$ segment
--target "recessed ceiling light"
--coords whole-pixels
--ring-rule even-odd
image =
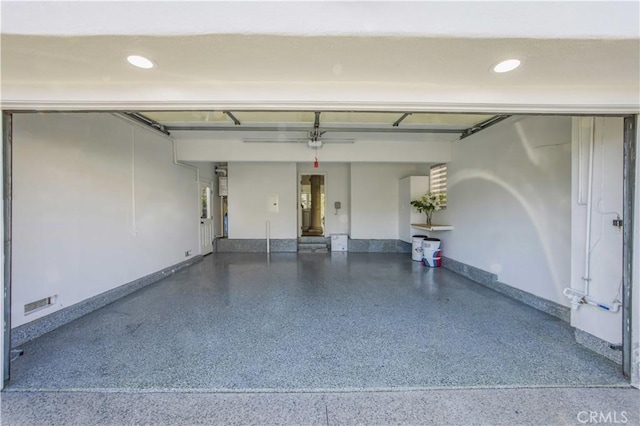
[[[519,67],[521,63],[521,61],[517,59],[509,59],[503,61],[499,63],[493,67],[493,71],[497,73],[503,73],[511,71]]]
[[[137,55],[132,55],[127,57],[127,61],[131,64],[137,67],[145,69],[149,69],[154,67],[154,63],[150,60],[144,57]]]

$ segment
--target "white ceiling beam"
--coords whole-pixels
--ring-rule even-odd
[[[198,1],[176,1],[166,2],[144,1],[113,2],[109,1],[27,1],[3,0],[2,5],[2,34],[59,35],[179,35],[202,34],[259,34],[317,36],[331,35],[487,38],[615,39],[634,39],[638,37],[640,5],[637,1],[447,1],[405,2],[383,1],[378,2],[306,1],[302,2]]]
[[[616,90],[609,88],[592,88],[588,90],[577,88],[521,88],[497,92],[483,91],[476,88],[461,87],[450,90],[412,87],[412,90],[385,90],[380,86],[346,92],[342,87],[323,86],[322,91],[312,85],[262,85],[259,90],[242,89],[242,85],[229,84],[217,90],[207,91],[200,88],[162,91],[139,92],[140,88],[132,87],[89,92],[71,87],[14,87],[3,84],[1,108],[13,110],[51,110],[62,111],[85,110],[108,111],[144,111],[211,110],[317,111],[426,112],[459,113],[508,114],[538,113],[547,114],[636,114],[640,109],[637,90]],[[172,98],[168,93],[180,93]]]

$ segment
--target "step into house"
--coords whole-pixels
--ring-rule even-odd
[[[330,248],[330,238],[325,237],[321,236],[306,236],[298,238],[298,252],[311,253],[328,253]]]

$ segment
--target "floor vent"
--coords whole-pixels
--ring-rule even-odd
[[[42,309],[44,309],[56,303],[57,296],[51,296],[32,302],[28,303],[24,305],[24,314],[26,315]]]

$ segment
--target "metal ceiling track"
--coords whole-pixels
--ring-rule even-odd
[[[283,139],[267,138],[246,138],[242,140],[245,143],[303,143],[309,143],[310,139],[308,138],[287,138]],[[355,139],[334,139],[330,140],[322,140],[322,144],[353,144],[355,141]]]
[[[460,135],[460,140],[470,136],[481,131],[498,123],[512,116],[510,115],[497,115],[493,117],[475,125],[463,131],[461,137]]]
[[[166,131],[248,131],[271,132],[310,132],[315,129],[312,127],[285,127],[280,125],[268,126],[242,126],[244,127],[226,126],[196,125],[189,125],[187,126],[165,126]],[[464,132],[464,129],[448,129],[426,128],[390,128],[370,127],[323,127],[321,132],[337,132],[350,133],[354,132],[367,133],[427,133],[454,134],[460,134]]]
[[[170,133],[167,128],[167,127],[137,112],[125,112],[121,114],[135,121],[144,125],[152,128],[170,137]]]
[[[413,114],[411,113],[404,113],[401,117],[392,124],[393,127],[398,127],[401,122],[409,116]]]
[[[466,129],[451,129],[416,127],[407,127],[399,128],[400,123],[413,113],[405,113],[393,123],[391,128],[385,127],[324,127],[320,133],[320,120],[321,112],[314,112],[314,119],[313,128],[293,126],[288,127],[280,125],[264,126],[245,126],[239,127],[242,123],[229,111],[222,111],[234,122],[234,126],[202,125],[166,126],[137,112],[125,112],[123,115],[170,136],[170,131],[246,131],[269,132],[309,132],[311,139],[316,140],[322,135],[328,132],[347,133],[394,133],[417,134],[460,134],[460,140],[472,135],[496,124],[512,116],[510,115],[497,115],[491,118]]]
[[[227,111],[223,111],[223,113],[227,115],[234,123],[237,126],[241,125],[241,122],[231,113],[233,112]]]

